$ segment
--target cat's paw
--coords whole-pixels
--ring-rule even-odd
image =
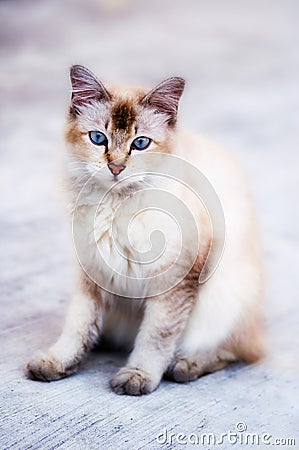
[[[140,369],[136,368],[124,367],[111,379],[110,383],[111,389],[117,394],[123,395],[122,394],[138,396],[141,395],[148,394],[155,390],[159,384],[160,379],[157,381],[152,378],[150,374],[147,373]]]
[[[193,381],[200,377],[203,373],[202,366],[201,368],[197,361],[183,357],[176,357],[168,368],[166,373],[166,377],[174,381],[184,383],[182,382],[186,382]]]
[[[77,366],[71,365],[67,366],[61,361],[54,357],[51,353],[46,353],[40,352],[35,355],[28,362],[26,365],[25,370],[27,377],[33,380],[45,381],[49,382],[50,381],[58,380],[67,376],[74,372]]]

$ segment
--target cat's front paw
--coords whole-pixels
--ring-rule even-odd
[[[45,381],[49,382],[50,381],[58,380],[67,376],[74,372],[77,366],[71,365],[67,366],[61,361],[54,357],[51,353],[46,353],[40,352],[35,355],[31,358],[26,365],[25,372],[28,378],[34,380]]]
[[[122,394],[138,396],[150,393],[157,388],[160,380],[154,380],[152,376],[140,369],[136,368],[124,367],[111,379],[110,384],[113,391],[117,394],[123,395]]]

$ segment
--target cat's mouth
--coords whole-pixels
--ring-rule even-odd
[[[118,178],[118,175],[114,175],[111,177],[112,181],[112,182],[117,183],[121,180]]]

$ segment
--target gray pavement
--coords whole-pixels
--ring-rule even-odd
[[[0,449],[125,449],[196,448],[190,443],[177,443],[177,433],[214,433],[217,438],[221,433],[234,432],[239,421],[246,424],[248,433],[271,434],[270,443],[276,438],[297,438],[296,445],[287,444],[283,448],[299,448],[298,372],[298,315],[299,219],[298,208],[299,144],[298,126],[299,112],[299,3],[295,0],[160,1],[90,0],[44,1],[23,0],[0,2],[0,200],[1,291],[0,304]],[[86,64],[104,80],[153,85],[169,75],[185,76],[188,84],[181,108],[181,126],[209,135],[231,147],[249,177],[260,219],[267,278],[265,314],[268,331],[268,356],[258,365],[249,367],[238,365],[184,386],[164,381],[159,389],[150,396],[135,398],[117,396],[110,391],[108,382],[112,374],[124,363],[126,355],[95,351],[89,356],[80,373],[68,379],[48,384],[29,381],[23,375],[22,366],[31,353],[50,344],[59,333],[74,280],[72,265],[72,244],[63,204],[57,187],[64,115],[69,96],[68,67],[74,63]],[[226,438],[222,445],[205,443],[201,448],[233,448]],[[235,448],[269,448],[266,444],[242,445],[239,441]],[[166,428],[168,434],[159,438],[160,444],[156,438]]]

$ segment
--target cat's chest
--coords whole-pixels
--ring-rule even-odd
[[[176,252],[176,247],[180,246],[180,232],[175,221],[167,214],[161,211],[156,211],[152,208],[147,208],[141,203],[128,205],[124,204],[120,205],[106,204],[100,207],[88,206],[82,206],[76,213],[73,225],[74,239],[77,255],[82,266],[93,273],[101,271],[107,278],[113,279],[126,277],[129,282],[130,278],[146,276],[160,271],[162,266],[166,266],[173,259]]]
[[[170,216],[160,211],[156,211],[151,208],[145,208],[141,203],[134,208],[123,205],[122,208],[110,209],[104,208],[97,211],[94,222],[94,238],[97,244],[98,250],[104,258],[112,264],[114,263],[122,268],[122,271],[133,272],[131,271],[143,272],[156,270],[159,265],[166,263],[167,257],[171,258],[175,248],[179,244],[180,238],[180,231],[176,224]]]
[[[180,208],[177,203],[172,205],[169,200],[165,207],[165,200],[159,202],[159,198],[153,197],[152,192],[145,192],[141,195],[112,202],[104,202],[99,205],[81,205],[76,212],[74,223],[74,241],[79,261],[86,273],[99,285],[106,290],[117,295],[143,297],[161,292],[166,288],[184,277],[192,266],[197,253],[192,232],[192,223],[185,212],[185,208]]]

